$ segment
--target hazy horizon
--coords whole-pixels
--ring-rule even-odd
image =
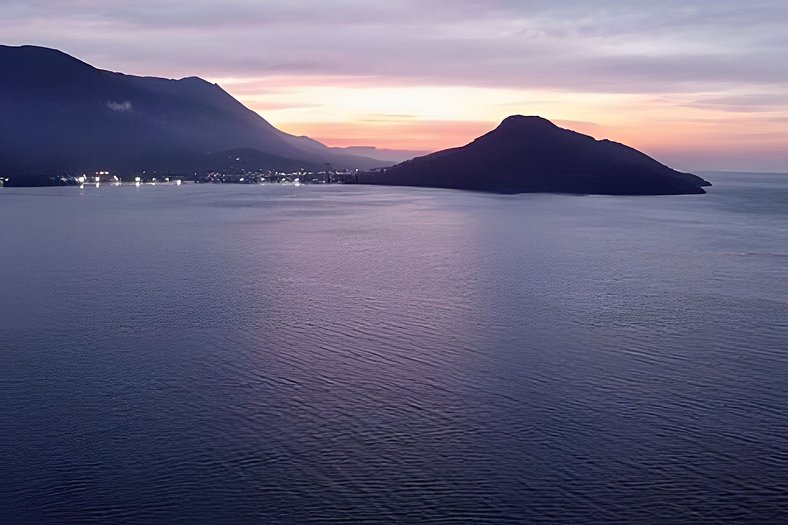
[[[598,2],[591,6],[581,2],[484,2],[465,0],[446,6],[436,2],[360,2],[351,0],[315,6],[304,2],[256,2],[239,0],[219,5],[209,2],[137,2],[133,5],[108,5],[92,0],[23,2],[12,0],[0,7],[0,26],[5,44],[52,46],[100,68],[147,76],[181,77],[196,75],[216,83],[285,132],[312,137],[333,147],[370,146],[385,149],[431,151],[466,144],[512,114],[541,115],[564,127],[629,144],[680,170],[788,171],[788,72],[780,65],[788,47],[782,22],[788,15],[788,5],[778,1],[749,2],[746,6],[730,0],[708,5],[701,2],[628,3]]]

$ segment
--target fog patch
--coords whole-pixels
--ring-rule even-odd
[[[130,101],[116,102],[118,101],[107,101],[106,106],[111,110],[119,112],[132,112],[133,109]]]

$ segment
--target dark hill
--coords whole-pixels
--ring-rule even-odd
[[[239,148],[220,152],[203,154],[193,154],[186,152],[176,155],[167,154],[161,157],[152,155],[144,159],[144,163],[153,169],[166,173],[193,173],[211,171],[230,173],[245,171],[272,170],[284,172],[294,172],[302,169],[317,171],[325,169],[325,164],[300,160],[268,154],[252,148]]]
[[[543,192],[585,194],[641,195],[678,194],[704,194],[702,187],[711,184],[697,176],[673,170],[633,148],[607,140],[596,140],[592,137],[559,127],[547,120],[539,117],[512,116],[507,118],[494,130],[478,138],[466,146],[442,151],[401,163],[382,172],[369,172],[359,175],[359,182],[373,184],[438,187],[509,193]]]
[[[126,75],[97,69],[57,50],[31,46],[15,47],[0,45],[0,175],[40,174],[53,171],[108,169],[121,172],[151,168],[148,161],[154,157],[176,171],[194,169],[194,159],[234,149],[253,149],[259,151],[258,160],[269,158],[282,165],[282,159],[289,159],[295,164],[323,165],[331,162],[335,168],[368,168],[382,164],[378,161],[337,151],[308,138],[290,135],[277,129],[216,85],[195,77],[174,80]]]

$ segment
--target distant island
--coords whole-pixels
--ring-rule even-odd
[[[478,138],[466,146],[437,152],[400,163],[392,167],[359,173],[358,182],[368,184],[432,187],[508,193],[532,193],[541,192],[581,194],[641,195],[704,194],[703,187],[712,185],[698,176],[673,170],[650,157],[628,146],[608,140],[596,140],[592,137],[562,128],[541,117],[516,115],[508,117],[494,130]]]

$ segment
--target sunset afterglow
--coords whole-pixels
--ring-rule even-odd
[[[1,7],[0,29],[7,44],[37,43],[62,49],[101,67],[120,69],[133,74],[177,77],[197,75],[217,83],[274,125],[293,134],[306,135],[333,146],[362,146],[427,151],[465,144],[512,114],[541,115],[572,129],[625,142],[685,169],[788,170],[788,70],[782,66],[788,50],[784,27],[788,5],[782,1],[659,2],[522,2],[465,0],[449,3],[428,1],[364,2],[353,0],[320,3],[236,0],[224,3],[190,2],[185,10],[147,0],[124,6],[91,0],[29,3],[12,0]]]

